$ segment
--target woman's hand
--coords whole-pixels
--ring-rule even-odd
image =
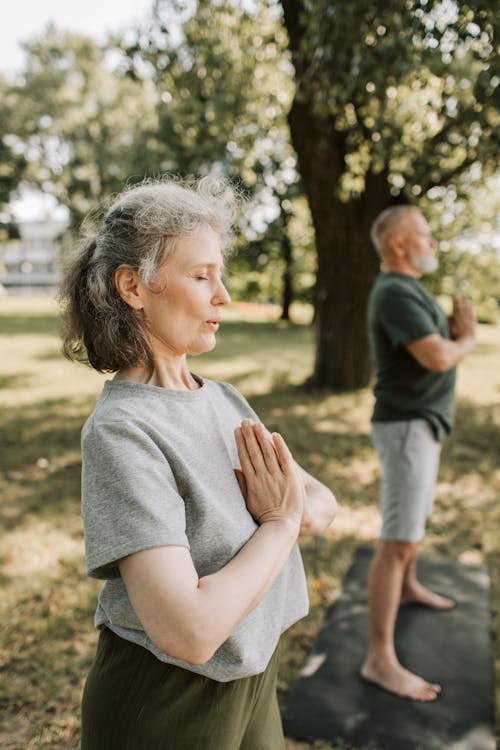
[[[234,470],[248,509],[258,524],[263,524],[270,521],[283,520],[295,522],[299,529],[302,518],[305,492],[304,486],[291,453],[282,437],[277,432],[270,435],[262,423],[254,423],[249,419],[245,419],[235,431],[236,443],[242,470]]]

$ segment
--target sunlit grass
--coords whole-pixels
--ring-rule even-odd
[[[79,704],[82,686],[97,641],[92,621],[99,583],[85,578],[79,499],[80,467],[80,430],[97,397],[105,377],[64,360],[60,353],[56,304],[49,299],[0,299],[0,490],[2,501],[0,508],[0,665],[3,671],[0,686],[0,746],[9,750],[77,750],[79,738]],[[357,544],[374,542],[379,530],[378,499],[379,468],[369,438],[372,397],[370,389],[336,395],[310,393],[298,387],[312,370],[313,338],[311,327],[298,323],[311,317],[306,307],[296,311],[293,324],[278,321],[278,311],[251,307],[228,310],[215,352],[191,361],[191,368],[202,376],[230,381],[243,391],[268,427],[283,433],[299,462],[333,488],[343,508],[325,540],[306,541],[302,545],[311,595],[311,614],[285,634],[279,689],[282,698],[300,669],[323,620],[326,608],[335,600]],[[499,704],[500,640],[500,513],[498,500],[500,489],[500,328],[480,327],[478,346],[460,369],[458,385],[459,403],[455,433],[445,444],[434,513],[423,549],[444,554],[453,559],[487,564],[492,580],[492,619]],[[297,743],[289,740],[289,749],[330,748],[328,744]]]

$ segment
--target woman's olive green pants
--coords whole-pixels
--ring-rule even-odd
[[[274,654],[265,672],[259,675],[222,683],[160,661],[146,649],[126,641],[105,628],[101,631],[95,659],[85,685],[82,704],[82,750],[285,750],[283,731],[276,696],[278,653]]]

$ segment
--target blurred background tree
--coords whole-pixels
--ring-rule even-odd
[[[119,63],[113,51],[89,38],[70,32],[60,32],[51,24],[41,35],[25,45],[26,64],[19,81],[12,89],[21,123],[16,130],[16,143],[20,142],[28,164],[25,178],[33,185],[52,195],[69,210],[71,228],[77,228],[86,214],[105,196],[123,189],[124,184],[142,179],[153,169],[155,163],[149,147],[148,134],[156,132],[155,91],[151,81],[135,82],[120,72]]]
[[[480,322],[493,324],[499,321],[500,298],[500,175],[488,176],[478,184],[467,187],[468,174],[459,182],[460,194],[453,183],[445,187],[433,188],[429,194],[422,197],[421,205],[436,227],[440,243],[440,271],[424,281],[432,292],[450,297],[457,294],[469,297],[473,302],[476,314]]]
[[[317,343],[313,385],[337,390],[367,385],[371,372],[365,320],[367,296],[379,266],[368,240],[369,227],[377,214],[393,202],[415,202],[430,209],[435,199],[437,207],[451,185],[458,200],[468,195],[498,169],[500,149],[500,66],[499,45],[500,17],[497,0],[471,0],[465,4],[447,0],[358,0],[348,3],[337,0],[281,0],[295,68],[296,93],[289,117],[293,140],[314,223],[318,256],[318,280],[316,298]]]
[[[11,135],[20,129],[19,114],[16,107],[16,98],[7,80],[0,73],[0,241],[15,239],[19,236],[16,224],[9,212],[8,207],[11,197],[23,179],[26,168],[26,159],[22,152],[16,149],[16,141]]]

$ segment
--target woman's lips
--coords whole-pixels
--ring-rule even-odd
[[[219,327],[220,323],[220,321],[218,320],[210,320],[205,322],[210,328],[211,326],[212,330],[217,331]]]

